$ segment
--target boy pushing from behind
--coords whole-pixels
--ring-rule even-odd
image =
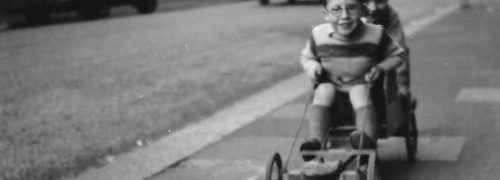
[[[365,136],[362,147],[371,149],[376,147],[377,133],[377,121],[372,99],[369,94],[371,82],[378,78],[382,71],[392,71],[402,63],[401,54],[406,52],[386,34],[382,26],[378,25],[366,24],[361,21],[365,11],[364,0],[325,0],[324,5],[324,11],[326,23],[315,26],[312,31],[312,36],[301,53],[300,62],[307,75],[316,83],[313,98],[312,107],[308,115],[310,130],[310,138],[301,146],[301,150],[316,150],[320,149],[331,120],[330,106],[332,106],[338,91],[348,92],[356,117],[357,130],[351,135],[353,147],[357,147],[358,140],[361,136]],[[314,157],[304,157],[306,161]]]
[[[399,93],[406,97],[410,97],[410,61],[409,53],[410,53],[408,45],[406,44],[405,35],[399,15],[395,9],[389,4],[389,0],[366,0],[367,13],[365,14],[366,18],[366,22],[374,24],[382,25],[389,36],[401,46],[405,49],[405,53],[401,54],[403,61],[402,65],[396,69],[397,76],[397,80]]]

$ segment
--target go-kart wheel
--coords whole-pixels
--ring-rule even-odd
[[[268,163],[266,167],[265,179],[263,180],[283,180],[283,173],[281,157],[280,157],[279,153],[275,153],[272,157]]]
[[[259,0],[260,4],[263,5],[268,5],[269,4],[269,0]]]
[[[414,162],[416,161],[416,157],[418,145],[418,131],[416,123],[416,117],[414,113],[412,111],[408,124],[408,132],[405,137],[405,141],[407,154],[407,158],[409,162]]]

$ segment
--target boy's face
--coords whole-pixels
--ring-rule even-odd
[[[325,20],[330,23],[331,23],[337,35],[344,37],[348,37],[352,35],[355,31],[361,22],[360,18],[362,17],[363,13],[362,11],[363,7],[359,0],[328,0],[325,8]]]
[[[383,11],[387,9],[388,5],[388,0],[366,0],[367,16],[373,18],[377,18],[381,15]]]

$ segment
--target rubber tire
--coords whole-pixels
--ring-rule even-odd
[[[412,112],[411,116],[410,114],[410,119],[408,123],[408,132],[405,137],[406,150],[407,154],[407,158],[408,162],[412,163],[416,161],[417,158],[416,157],[418,146],[418,131],[416,123],[416,115]]]
[[[282,161],[280,156],[279,153],[275,153],[269,161],[266,167],[265,177],[264,180],[283,180],[283,172]],[[276,167],[277,175],[277,179],[272,179],[273,177],[273,173],[275,169]]]
[[[269,4],[269,0],[259,0],[260,4],[263,5],[268,5]]]
[[[95,19],[104,18],[110,16],[111,12],[111,8],[107,1],[103,0],[96,0],[95,2],[91,2],[85,1],[80,2],[80,9],[78,10],[78,14],[81,18],[86,19]]]
[[[136,1],[135,5],[138,12],[138,13],[143,14],[148,14],[152,13],[156,11],[158,6],[158,0],[138,0],[140,1]]]
[[[46,9],[42,8],[35,8],[37,9],[32,9],[25,13],[25,15],[24,15],[26,20],[29,24],[34,25],[47,24],[50,20],[50,11]]]
[[[296,0],[288,0],[288,3],[291,4],[296,3]]]

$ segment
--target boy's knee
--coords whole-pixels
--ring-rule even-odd
[[[335,96],[335,92],[336,90],[334,85],[330,83],[321,83],[316,87],[314,96],[313,103],[315,105],[330,106],[333,102]]]
[[[353,108],[355,108],[355,109],[371,105],[373,104],[370,95],[370,87],[367,85],[359,85],[352,87],[349,93],[350,98]]]

